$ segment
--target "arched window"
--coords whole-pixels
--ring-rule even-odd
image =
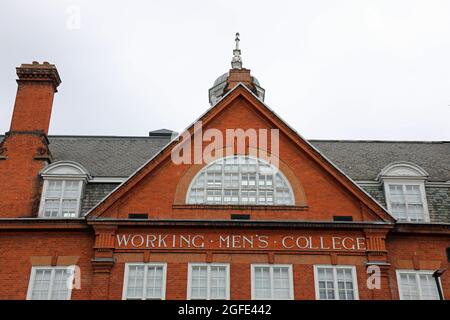
[[[289,183],[282,173],[276,168],[263,160],[247,156],[232,156],[219,159],[208,165],[199,172],[193,180],[188,191],[187,200],[187,204],[231,204],[254,205],[294,205],[295,201],[291,187]]]
[[[79,218],[81,200],[84,186],[89,178],[89,174],[85,168],[79,164],[71,161],[59,161],[51,164],[43,169],[40,174],[44,180],[43,188],[39,212],[39,216],[43,218]]]

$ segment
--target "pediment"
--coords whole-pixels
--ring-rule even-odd
[[[278,213],[266,216],[273,219],[287,220],[285,219],[329,220],[333,213],[344,214],[351,211],[358,220],[383,221],[394,221],[388,212],[308,142],[290,127],[250,91],[240,83],[188,128],[185,132],[193,137],[196,129],[195,124],[201,121],[203,128],[214,128],[219,131],[224,131],[229,128],[262,128],[279,130],[280,140],[280,158],[298,180],[298,185],[305,196],[302,200],[302,209],[296,212],[296,216],[284,212],[282,208],[277,208]],[[153,211],[152,218],[189,219],[203,217],[205,212],[217,211],[217,217],[224,217],[223,213],[235,210],[230,207],[216,208],[182,208],[175,203],[176,193],[180,193],[180,184],[182,184],[180,198],[185,199],[191,179],[182,179],[191,172],[195,166],[200,170],[203,164],[195,164],[176,167],[171,158],[172,151],[182,143],[193,142],[182,138],[183,133],[140,168],[106,198],[89,212],[87,216],[90,220],[102,216],[125,218],[125,212]],[[241,211],[250,211],[254,209],[243,207]],[[256,214],[260,218],[264,218],[263,214]],[[269,205],[264,211],[271,210]],[[340,203],[333,203],[333,198]],[[162,192],[165,187],[168,192]]]

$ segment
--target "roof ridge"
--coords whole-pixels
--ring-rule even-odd
[[[110,135],[112,136],[106,135],[51,135],[47,136],[51,139],[52,138],[100,138],[121,139],[168,139],[171,137],[167,136],[122,136]]]
[[[353,140],[347,139],[307,139],[308,141],[315,142],[360,142],[381,143],[416,143],[433,144],[446,143],[450,143],[450,140],[371,140],[357,139]]]
[[[341,142],[356,143],[360,142],[369,143],[410,143],[433,144],[445,144],[450,143],[450,140],[398,140],[360,139],[311,139],[305,139],[311,142]],[[102,138],[113,139],[164,139],[171,138],[168,136],[145,136],[147,135],[139,136],[113,135],[49,135],[48,138],[91,138],[98,139]],[[0,137],[4,137],[4,134],[0,134]]]
[[[308,139],[304,138],[308,141],[313,142],[335,142],[356,143],[360,142],[369,143],[406,143],[437,144],[445,144],[450,143],[450,140],[385,140],[373,139],[375,140],[367,139],[313,139]],[[83,138],[106,139],[166,139],[171,138],[168,136],[145,136],[147,135],[139,136],[113,135],[49,135],[48,138]],[[4,137],[4,134],[0,134],[0,137]]]

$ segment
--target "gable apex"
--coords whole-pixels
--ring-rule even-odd
[[[243,83],[239,83],[234,87],[217,103],[211,107],[184,131],[193,134],[194,130],[194,124],[200,120],[206,126],[217,115],[238,98],[242,98],[249,103],[249,106],[256,109],[265,119],[292,141],[312,160],[316,163],[336,180],[342,186],[354,196],[358,198],[362,208],[366,208],[368,213],[383,221],[390,222],[395,221],[385,208],[378,203],[365,191],[360,187],[348,176],[335,165],[296,131],[292,128],[271,109],[265,104],[250,90]],[[165,159],[170,156],[171,151],[180,141],[181,133],[176,138],[169,143],[158,153],[144,164],[110,194],[101,201],[87,213],[87,217],[94,218],[103,214],[109,206],[113,205],[117,201],[144,177]]]

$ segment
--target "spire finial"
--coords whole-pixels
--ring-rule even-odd
[[[239,39],[240,34],[237,31],[235,41],[235,48],[233,51],[233,56],[231,64],[233,69],[242,69],[242,64],[241,51],[239,48],[240,37]]]

